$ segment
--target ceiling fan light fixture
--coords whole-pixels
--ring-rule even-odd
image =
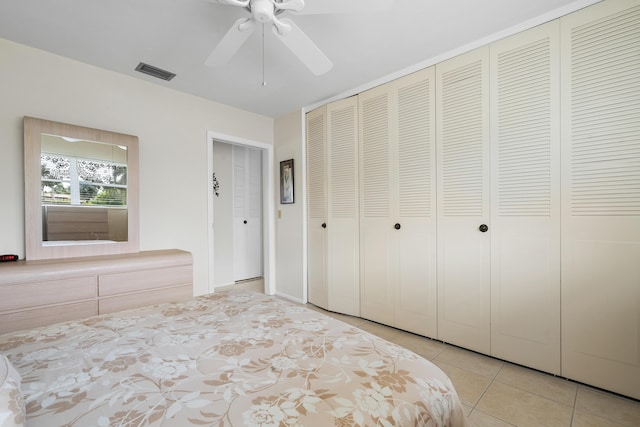
[[[265,23],[270,22],[274,19],[275,7],[274,3],[269,0],[255,0],[250,3],[250,10],[252,15],[255,20],[261,23]]]
[[[162,69],[142,62],[141,61],[135,69],[136,71],[161,79],[167,81],[169,81],[174,78],[177,74]]]

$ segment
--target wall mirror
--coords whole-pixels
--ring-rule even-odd
[[[24,117],[25,181],[25,216],[26,258],[30,260],[128,253],[137,252],[139,247],[138,230],[138,139],[134,136],[29,117]]]

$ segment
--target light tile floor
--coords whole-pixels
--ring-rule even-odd
[[[640,402],[622,397],[564,379],[509,363],[450,345],[359,318],[330,312],[309,304],[308,308],[319,311],[407,348],[431,361],[438,366],[451,378],[469,417],[470,425],[476,427],[510,426],[527,427],[610,427],[617,426],[640,427]],[[262,281],[238,284],[234,286],[262,291]]]
[[[482,427],[496,426],[541,427],[600,427],[617,426],[640,427],[640,402],[596,389],[561,378],[499,360],[457,347],[372,322],[364,319],[328,312],[309,304],[308,307],[322,312],[405,347],[426,358],[441,368],[451,379],[467,412],[471,426]]]

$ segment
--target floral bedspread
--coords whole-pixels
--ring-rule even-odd
[[[462,426],[466,419],[452,383],[439,368],[412,352],[354,327],[294,303],[248,291],[232,290],[195,298],[188,302],[147,307],[0,336],[0,350],[20,373],[29,426],[263,426]]]

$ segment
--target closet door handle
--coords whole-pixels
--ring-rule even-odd
[[[479,231],[483,232],[483,233],[487,231],[488,231],[488,226],[485,224],[481,224],[479,227]]]
[[[249,221],[245,220],[243,222],[244,224],[248,224],[246,223]]]
[[[396,230],[400,230],[401,226],[401,224],[400,223],[396,223],[394,226],[394,227]]]
[[[326,229],[327,225],[326,223],[322,223],[321,227],[324,229]]]

